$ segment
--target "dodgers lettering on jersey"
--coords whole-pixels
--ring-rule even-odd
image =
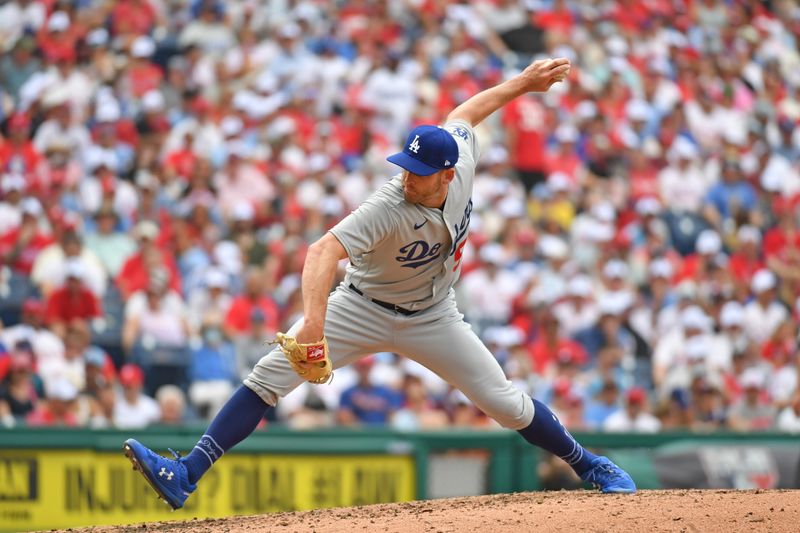
[[[341,242],[350,259],[345,280],[346,285],[353,284],[370,297],[391,303],[409,309],[424,309],[447,297],[459,276],[463,249],[466,242],[472,208],[472,187],[479,150],[473,129],[464,121],[454,121],[443,126],[458,143],[459,159],[455,166],[455,176],[448,186],[448,194],[443,210],[405,202],[400,174],[396,175],[330,231]]]

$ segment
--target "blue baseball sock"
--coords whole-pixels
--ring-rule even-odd
[[[579,476],[589,470],[591,463],[597,456],[583,448],[571,435],[547,406],[532,398],[534,406],[534,418],[528,426],[518,431],[529,443],[544,449],[561,458],[568,463]]]
[[[196,483],[214,463],[228,450],[243,440],[253,432],[263,417],[268,406],[255,392],[243,385],[239,387],[213,420],[205,433],[192,450],[183,460],[187,468],[190,483]]]

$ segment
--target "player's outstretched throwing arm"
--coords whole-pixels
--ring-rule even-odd
[[[569,74],[571,66],[569,60],[565,58],[536,60],[518,75],[489,89],[475,95],[454,109],[447,118],[447,122],[455,120],[462,120],[473,126],[477,125],[494,112],[519,96],[529,92],[546,92],[552,85],[565,79]]]

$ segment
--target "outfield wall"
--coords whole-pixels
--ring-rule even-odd
[[[300,432],[277,428],[253,434],[212,469],[182,512],[169,512],[121,454],[122,442],[131,436],[156,449],[190,450],[202,428],[155,428],[140,432],[34,429],[0,431],[0,531],[12,531],[126,523],[171,519],[187,519],[359,505],[430,498],[541,489],[539,473],[543,457],[512,431],[460,431],[405,433],[382,430],[333,430]],[[781,434],[717,434],[664,433],[655,435],[619,434],[575,434],[581,442],[606,454],[631,473],[641,488],[800,488],[800,438]]]

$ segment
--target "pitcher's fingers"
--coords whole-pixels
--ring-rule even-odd
[[[557,77],[565,77],[569,74],[570,70],[570,65],[561,65],[550,72],[551,75]]]
[[[570,63],[569,59],[562,57],[560,58],[555,58],[551,60],[552,64],[551,63],[551,68],[555,68],[564,65],[569,65]]]

